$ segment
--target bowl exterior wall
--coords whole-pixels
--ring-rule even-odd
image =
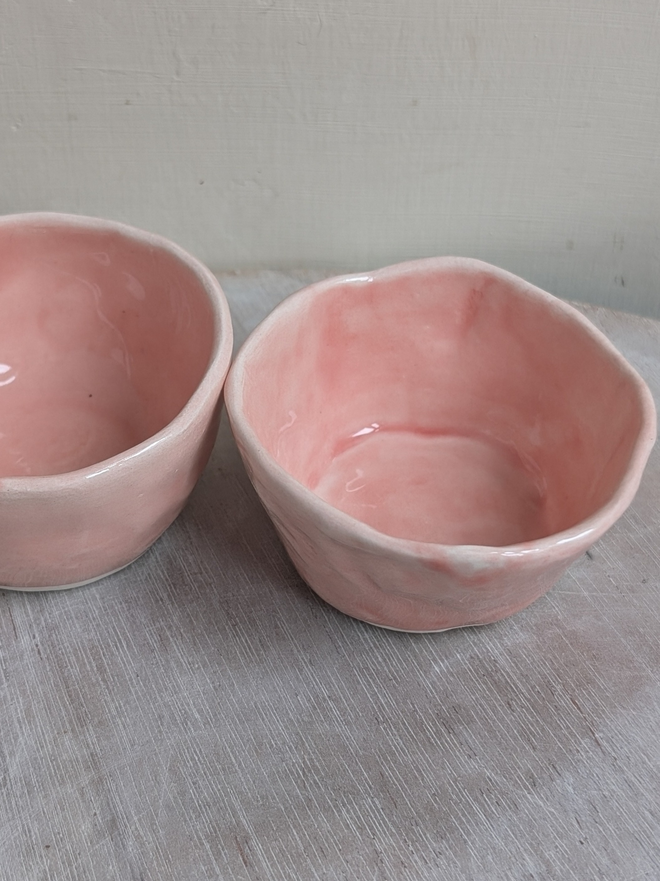
[[[58,478],[58,487],[41,493],[3,491],[0,480],[0,585],[14,589],[41,589],[63,587],[91,581],[124,567],[142,554],[177,517],[206,465],[216,437],[221,403],[211,399],[183,432],[175,436],[165,436],[138,454],[116,462],[91,476],[73,472]]]

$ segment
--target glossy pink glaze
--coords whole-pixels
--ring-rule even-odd
[[[395,266],[362,276],[330,279],[295,294],[273,312],[247,341],[229,375],[226,396],[232,426],[250,475],[300,573],[321,596],[342,611],[375,624],[409,630],[435,630],[494,621],[523,608],[550,588],[564,569],[612,524],[633,498],[655,437],[655,409],[647,387],[606,338],[573,308],[510,274],[473,259],[439,258]]]
[[[215,278],[191,256],[162,238],[110,221],[54,214],[0,217],[0,486],[0,585],[32,589],[65,586],[92,580],[124,566],[141,554],[176,517],[205,465],[215,438],[222,388],[231,357],[232,331],[226,300]]]

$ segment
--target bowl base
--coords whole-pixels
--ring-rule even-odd
[[[453,630],[465,628],[483,627],[495,622],[500,618],[495,618],[491,621],[458,624],[447,627],[435,628],[413,628],[399,627],[377,622],[349,611],[332,602],[327,599],[306,581],[305,582],[307,586],[317,598],[337,612],[362,623],[382,629],[401,633],[416,634],[422,635],[427,634],[443,633]]]
[[[453,626],[434,629],[417,629],[398,627],[380,623],[345,612],[335,606],[333,606],[337,611],[363,623],[382,629],[402,633],[423,635],[428,634],[442,633],[458,629],[480,627],[487,626],[490,622],[458,624]]]
[[[127,563],[115,569],[88,579],[73,583],[60,585],[44,586],[10,586],[0,585],[0,591],[33,592],[67,590],[88,585],[117,573],[131,565],[145,553],[145,550]]]
[[[364,623],[378,628],[401,633],[416,634],[422,635],[427,634],[441,633],[464,627],[484,626],[482,625],[458,625],[453,627],[425,630],[416,630],[394,627],[389,625],[381,624],[366,619],[356,618]]]

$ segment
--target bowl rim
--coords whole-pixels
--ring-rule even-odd
[[[193,273],[200,281],[212,310],[214,325],[213,345],[206,368],[194,391],[177,415],[158,431],[139,443],[115,455],[79,469],[48,475],[34,475],[0,476],[1,489],[14,495],[51,492],[69,487],[72,482],[87,480],[114,471],[156,447],[185,433],[189,425],[197,419],[209,398],[218,391],[218,377],[225,379],[231,361],[233,345],[233,330],[228,302],[219,282],[204,264],[176,243],[158,234],[146,231],[121,222],[93,216],[45,211],[0,215],[0,228],[29,226],[46,229],[64,228],[74,230],[117,233],[126,240],[167,253]]]
[[[314,519],[323,521],[323,529],[344,545],[361,547],[375,553],[387,552],[401,557],[466,564],[476,569],[509,558],[530,558],[550,552],[555,559],[573,557],[596,541],[621,515],[630,504],[638,488],[647,461],[656,439],[656,410],[653,397],[645,381],[602,331],[572,305],[508,271],[475,258],[443,256],[411,260],[372,271],[333,276],[302,288],[281,301],[249,335],[240,348],[230,369],[225,386],[225,404],[233,432],[239,444],[253,456],[275,484],[298,501]],[[609,500],[591,515],[568,529],[535,540],[502,546],[474,545],[452,545],[407,539],[389,535],[334,507],[287,472],[262,445],[244,413],[243,396],[246,369],[254,352],[277,325],[313,299],[343,285],[369,283],[375,280],[400,278],[421,272],[441,274],[459,269],[488,274],[511,286],[524,295],[541,301],[553,312],[570,320],[602,347],[629,378],[638,396],[642,418],[642,423],[625,472],[617,488]]]

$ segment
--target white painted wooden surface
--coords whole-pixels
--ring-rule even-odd
[[[0,211],[61,210],[112,217],[170,236],[215,268],[318,266],[372,268],[412,257],[452,253],[478,257],[502,266],[559,295],[660,316],[660,160],[660,19],[657,0],[215,0],[211,2],[111,0],[0,0]]]
[[[493,626],[420,636],[379,630],[343,616],[319,601],[296,575],[247,481],[225,422],[213,457],[189,505],[169,531],[138,563],[101,583],[63,593],[0,595],[0,881],[290,881],[294,879],[364,879],[368,881],[582,881],[660,878],[660,581],[659,548],[660,448],[653,455],[641,489],[629,513],[544,598],[521,614]],[[314,275],[266,272],[221,277],[232,304],[239,340],[280,299]],[[660,323],[596,308],[584,309],[644,374],[660,402]]]

